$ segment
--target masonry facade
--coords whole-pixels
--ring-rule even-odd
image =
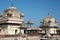
[[[32,25],[35,24],[31,21],[33,20],[29,20],[26,24],[24,21],[24,13],[17,10],[17,8],[12,5],[10,7],[5,10],[4,10],[3,14],[0,14],[0,40],[43,40],[44,39],[45,40],[47,38],[51,38],[51,40],[53,40],[53,38],[56,39],[60,40],[59,38],[60,36],[60,30],[58,26],[58,24],[55,18],[53,18],[48,12],[48,16],[43,19],[40,23],[41,23],[39,27],[40,28],[33,28]],[[26,25],[27,23],[27,27]]]

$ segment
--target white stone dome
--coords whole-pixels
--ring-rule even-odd
[[[57,26],[57,22],[56,19],[49,15],[46,17],[45,17],[41,23],[41,25],[50,26]]]
[[[16,17],[20,17],[20,13],[15,6],[11,6],[5,10],[4,11],[3,15],[6,16],[8,15],[6,14],[11,14],[11,15]]]
[[[48,16],[42,20],[45,22],[46,22],[46,23],[50,21],[51,22],[56,22],[56,19],[50,16]]]

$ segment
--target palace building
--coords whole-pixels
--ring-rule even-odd
[[[58,27],[58,23],[55,18],[50,15],[50,13],[48,13],[48,17],[47,15],[40,23],[41,23],[39,26],[39,28],[33,28],[33,24],[34,24],[32,20],[31,19],[26,23],[25,24],[24,17],[24,13],[19,11],[13,4],[5,10],[4,11],[1,15],[0,13],[0,40],[60,40],[59,36],[60,38],[60,28]],[[26,24],[27,24],[27,25],[26,26]]]

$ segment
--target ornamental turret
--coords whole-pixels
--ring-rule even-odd
[[[31,28],[33,24],[34,24],[32,20],[31,19],[27,22],[27,26],[30,28]]]

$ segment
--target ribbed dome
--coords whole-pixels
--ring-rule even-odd
[[[22,24],[22,21],[24,21],[24,17],[20,17],[22,16],[21,15],[23,16],[23,14],[21,14],[20,10],[19,12],[15,6],[10,6],[10,7],[4,10],[2,17],[3,21],[7,21],[11,23],[12,23],[12,20],[15,24],[16,23]]]
[[[48,16],[44,18],[42,22],[41,23],[42,26],[45,26],[43,25],[48,26],[57,26],[57,22],[55,18],[53,18],[49,13]]]
[[[20,13],[15,6],[11,6],[5,10],[4,11],[3,15],[6,16],[8,15],[6,14],[11,14],[11,15],[16,17],[20,17]]]
[[[42,20],[44,21],[42,22],[47,23],[52,22],[56,22],[56,19],[50,16],[48,16]]]

